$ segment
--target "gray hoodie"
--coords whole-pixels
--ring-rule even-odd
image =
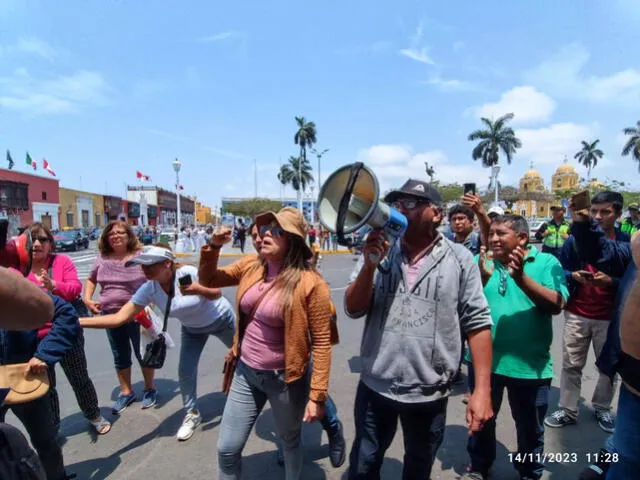
[[[426,260],[411,290],[407,292],[406,265],[398,242],[392,246],[381,267],[389,273],[375,272],[373,297],[368,312],[346,312],[352,319],[367,315],[361,344],[362,380],[364,384],[379,394],[399,402],[414,403],[433,401],[449,395],[452,381],[461,360],[461,330],[466,333],[491,326],[492,322],[488,305],[484,295],[479,269],[471,254],[464,246],[456,244],[441,236]],[[355,280],[365,261],[361,258],[352,275],[351,282]]]

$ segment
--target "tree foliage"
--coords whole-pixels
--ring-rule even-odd
[[[640,120],[637,122],[637,126],[625,128],[622,132],[629,137],[623,147],[622,152],[622,156],[629,156],[637,162],[639,171],[640,171]]]
[[[301,186],[303,192],[307,190],[308,185],[313,182],[312,168],[309,161],[301,157],[290,156],[287,164],[282,165],[278,174],[278,180],[285,186],[290,185],[295,191],[299,191]]]
[[[501,150],[505,156],[509,165],[518,149],[522,146],[521,141],[516,137],[512,128],[506,124],[514,118],[514,113],[509,113],[497,119],[495,122],[487,118],[480,118],[486,128],[477,130],[471,133],[468,137],[468,141],[475,141],[480,140],[471,153],[474,160],[482,160],[483,167],[491,167],[498,164]]]
[[[446,203],[457,201],[459,201],[463,195],[464,189],[462,185],[458,183],[445,184],[441,184],[438,180],[435,180],[432,185],[440,194],[443,202]]]
[[[583,165],[588,169],[588,179],[591,180],[591,172],[592,168],[596,167],[599,159],[601,159],[604,155],[603,151],[598,148],[599,139],[597,139],[591,143],[582,140],[582,149],[575,154],[574,157],[576,159]]]
[[[231,203],[226,205],[224,211],[233,215],[243,217],[254,217],[258,214],[267,211],[277,211],[283,207],[282,202],[274,200],[262,198],[255,198]]]

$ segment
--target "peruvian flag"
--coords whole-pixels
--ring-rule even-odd
[[[138,179],[142,179],[144,181],[149,181],[151,176],[145,175],[139,171],[136,171],[136,176]]]
[[[56,175],[54,171],[49,163],[46,159],[43,159],[43,168],[50,174],[55,177]]]
[[[176,183],[176,189],[180,190],[184,190],[184,187],[181,185],[177,185]]]

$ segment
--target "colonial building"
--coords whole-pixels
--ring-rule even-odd
[[[215,223],[215,218],[210,207],[202,205],[201,203],[196,201],[195,204],[196,216],[196,220],[197,224],[202,225],[207,224],[211,224]]]
[[[554,202],[554,195],[547,190],[544,184],[544,181],[540,173],[531,166],[531,169],[524,174],[519,183],[518,201],[514,205],[514,211],[519,214],[525,217],[548,217],[551,215],[550,208]]]
[[[8,169],[0,169],[0,216],[8,218],[10,224],[9,231],[10,235],[16,234],[18,227],[27,225],[35,221],[41,222],[55,230],[59,229],[59,183],[57,179]]]
[[[555,192],[559,190],[570,190],[574,191],[579,189],[580,178],[574,167],[568,163],[567,157],[565,157],[562,165],[559,166],[552,177],[551,186],[551,191]]]
[[[79,228],[100,227],[104,226],[105,215],[104,210],[104,196],[84,191],[65,188],[60,188],[61,228],[66,229]]]
[[[127,186],[128,202],[138,204],[138,216],[134,217],[128,216],[132,219],[135,218],[135,224],[148,225],[175,225],[177,221],[177,196],[175,192],[169,191],[156,186]],[[191,225],[195,223],[195,204],[194,200],[186,196],[180,195],[180,199],[181,221],[183,225]],[[145,209],[147,213],[145,217]]]

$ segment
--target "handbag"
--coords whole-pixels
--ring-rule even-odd
[[[150,343],[146,347],[144,355],[142,359],[141,366],[144,368],[148,368],[159,369],[163,367],[166,356],[167,345],[165,335],[167,328],[168,317],[170,312],[171,303],[175,293],[175,280],[176,276],[175,271],[171,278],[170,289],[167,299],[167,303],[165,308],[162,332]]]
[[[27,363],[0,365],[0,389],[9,389],[2,405],[11,405],[27,403],[43,396],[49,391],[50,383],[48,372],[46,371],[36,374],[30,372],[26,378],[24,374],[27,368]]]
[[[230,390],[232,381],[237,367],[238,357],[234,352],[233,347],[225,357],[222,374],[223,372],[222,391],[224,394],[228,394]],[[270,290],[273,284],[272,282],[265,290],[256,301],[248,317],[248,323],[252,320],[260,304]],[[241,335],[239,335],[239,343],[241,340]]]

